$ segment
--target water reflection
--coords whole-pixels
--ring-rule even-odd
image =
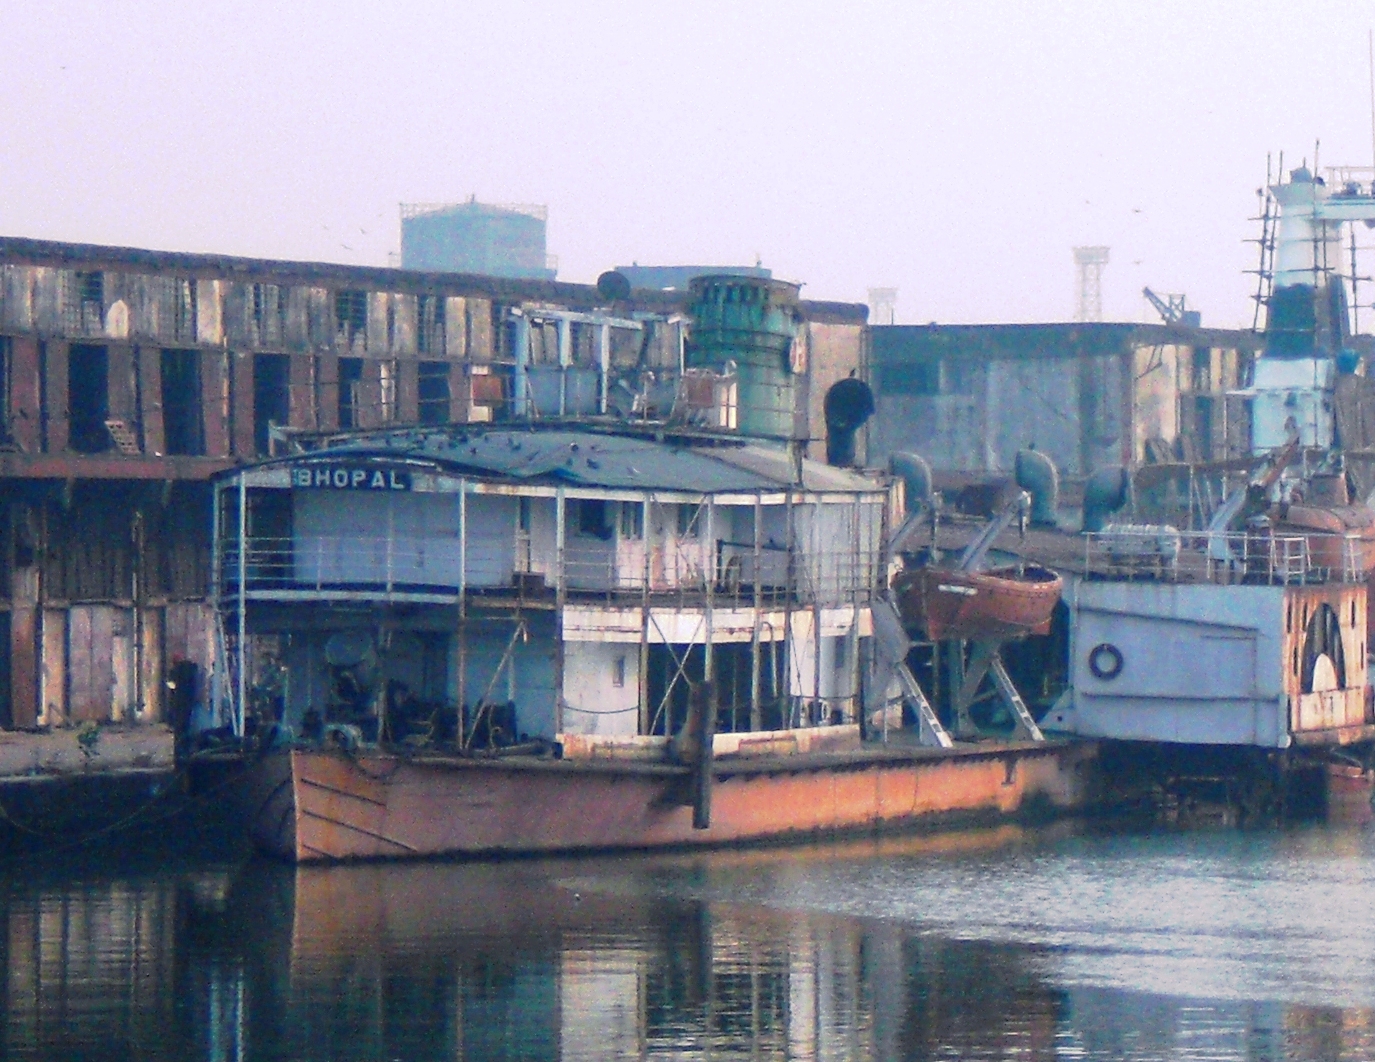
[[[1375,1057],[1375,1010],[1250,1000],[1198,1000],[1068,979],[1066,947],[962,937],[947,924],[827,911],[816,897],[857,867],[872,870],[868,891],[909,887],[894,871],[946,860],[949,867],[993,864],[1023,844],[1015,835],[987,833],[846,848],[606,862],[394,865],[295,870],[271,864],[166,871],[147,877],[4,882],[4,1056],[13,1058],[382,1059],[730,1058],[751,1059],[1334,1059]],[[750,897],[738,883],[790,881],[802,912]],[[1052,875],[1058,848],[1033,853]]]

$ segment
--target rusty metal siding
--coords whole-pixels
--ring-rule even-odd
[[[11,371],[10,390],[9,431],[16,445],[25,453],[38,453],[41,449],[41,437],[42,400],[39,343],[30,337],[14,337],[10,345]]]
[[[1367,702],[1366,634],[1367,588],[1365,584],[1292,587],[1286,591],[1282,653],[1282,669],[1285,692],[1290,706],[1290,729],[1295,733],[1359,726],[1375,722]],[[1339,623],[1345,668],[1345,684],[1340,688],[1328,691],[1304,692],[1303,673],[1309,624],[1323,604],[1331,607]]]
[[[11,591],[12,606],[10,616],[10,705],[12,725],[17,728],[33,727],[37,722],[38,680],[39,652],[38,573],[35,568],[30,567],[15,570],[12,576]]]
[[[290,354],[288,374],[289,423],[292,428],[312,430],[318,427],[315,404],[314,358],[307,354]]]

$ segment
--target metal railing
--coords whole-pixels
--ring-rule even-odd
[[[1367,572],[1364,543],[1356,536],[1317,532],[1299,534],[1241,533],[1212,533],[1204,531],[1182,531],[1169,527],[1128,526],[1084,534],[1084,574],[1090,577],[1114,579],[1154,579],[1176,582],[1291,584],[1364,581]]]
[[[786,604],[849,605],[868,601],[877,581],[876,554],[843,550],[796,554],[790,567],[786,551],[774,548],[759,551],[722,541],[715,551],[692,539],[651,546],[647,563],[644,552],[610,540],[603,546],[566,545],[562,559],[565,591],[574,598],[603,597],[623,603],[649,596],[658,604],[672,602],[700,606],[709,599],[724,605],[780,607]],[[496,552],[488,542],[481,550],[468,550],[466,576],[459,540],[394,534],[390,536],[301,535],[294,537],[250,536],[243,554],[244,588],[247,593],[287,593],[307,599],[312,592],[356,590],[361,593],[458,594],[462,589],[530,593],[541,575],[547,592],[558,586],[557,564],[552,557],[545,569],[513,539],[509,558]],[[222,542],[216,568],[222,595],[237,594],[241,557],[236,541]]]

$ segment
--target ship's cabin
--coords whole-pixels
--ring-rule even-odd
[[[693,444],[581,431],[472,430],[376,435],[226,473],[217,482],[213,581],[225,653],[215,692],[229,726],[276,723],[294,736],[433,745],[587,744],[589,739],[666,738],[681,729],[696,690],[708,700],[721,733],[857,724],[872,597],[882,582],[882,536],[889,497],[886,483],[761,446]]]

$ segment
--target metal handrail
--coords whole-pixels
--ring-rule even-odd
[[[763,607],[781,606],[785,602],[840,606],[866,602],[874,591],[876,552],[843,550],[799,554],[790,576],[784,553],[770,550],[771,561],[755,571],[753,552],[722,541],[714,552],[698,540],[668,541],[655,549],[647,588],[643,556],[624,566],[611,541],[604,546],[565,546],[562,575],[566,589],[575,596],[651,597],[657,602],[676,600],[693,606],[709,596],[723,605],[750,605],[757,599]],[[300,592],[362,588],[445,590],[475,589],[498,590],[523,585],[518,578],[538,570],[538,565],[521,565],[514,551],[511,583],[485,584],[474,573],[473,556],[469,553],[467,578],[460,571],[459,541],[417,536],[302,535],[293,537],[250,536],[243,556],[245,585],[249,591],[278,590]],[[221,592],[237,591],[240,556],[236,541],[222,541],[218,568]],[[543,574],[549,587],[558,584],[556,565],[552,558]]]
[[[1171,581],[1196,581],[1216,583],[1263,582],[1282,584],[1322,582],[1358,583],[1366,578],[1364,543],[1358,536],[1316,531],[1294,534],[1188,531],[1168,527],[1124,526],[1084,534],[1083,570],[1086,575],[1107,578],[1139,578],[1145,576]]]

